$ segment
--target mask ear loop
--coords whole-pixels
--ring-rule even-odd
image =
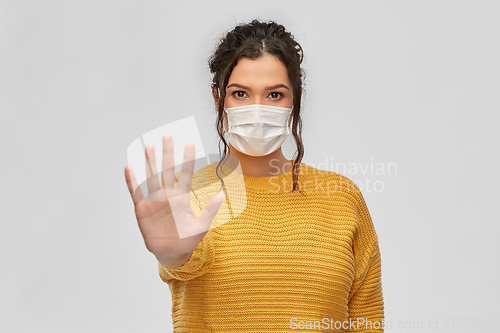
[[[226,119],[228,127],[229,127],[229,120],[227,115],[228,113],[224,105],[223,108],[224,118]],[[224,125],[223,128],[224,132],[224,136],[226,136],[227,132],[225,129]]]
[[[291,117],[292,116],[291,120],[289,120],[290,124],[289,126],[287,122],[287,127],[290,135],[291,131],[291,127],[290,127],[293,122],[294,117],[293,114],[294,105],[293,104],[290,112]]]

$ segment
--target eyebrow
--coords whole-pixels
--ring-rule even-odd
[[[272,90],[278,88],[284,88],[288,90],[289,90],[288,86],[287,86],[284,84],[276,84],[276,85],[265,87],[265,90]],[[244,89],[250,91],[252,91],[253,90],[249,87],[236,83],[232,83],[225,88],[236,87]]]

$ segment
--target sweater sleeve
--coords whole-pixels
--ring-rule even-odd
[[[349,320],[352,324],[346,332],[363,332],[367,333],[380,332],[384,332],[384,306],[381,276],[381,257],[377,235],[364,199],[358,187],[353,182],[353,187],[352,196],[354,200],[358,222],[358,228],[354,237],[353,246],[353,250],[355,261],[355,274],[348,301],[348,312]]]

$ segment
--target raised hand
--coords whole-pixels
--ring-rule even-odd
[[[189,259],[191,253],[209,230],[212,221],[217,213],[220,206],[225,199],[224,193],[220,192],[210,198],[200,216],[196,216],[192,210],[190,202],[190,191],[194,168],[195,149],[193,141],[188,141],[185,147],[183,163],[177,188],[174,188],[175,174],[173,148],[173,142],[170,134],[167,130],[163,137],[162,178],[162,187],[159,186],[158,175],[156,168],[154,149],[152,144],[146,145],[146,167],[148,195],[145,199],[137,182],[131,167],[128,163],[125,168],[125,176],[128,188],[135,206],[135,214],[147,249],[167,266],[171,263],[175,267],[181,264],[182,258]]]

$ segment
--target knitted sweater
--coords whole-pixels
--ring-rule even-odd
[[[285,174],[267,177],[250,177],[223,167],[226,198],[212,223],[211,228],[193,251],[189,261],[178,267],[170,268],[158,263],[160,279],[168,284],[172,298],[172,320],[175,332],[293,332],[299,330],[314,332],[384,332],[384,308],[381,279],[381,258],[377,236],[368,210],[360,190],[353,181],[335,172],[320,170],[302,163],[299,167],[298,179],[302,193],[292,192],[292,168]],[[196,215],[200,214],[209,198],[220,191],[220,181],[215,173],[216,162],[194,172],[191,190],[191,205]]]

